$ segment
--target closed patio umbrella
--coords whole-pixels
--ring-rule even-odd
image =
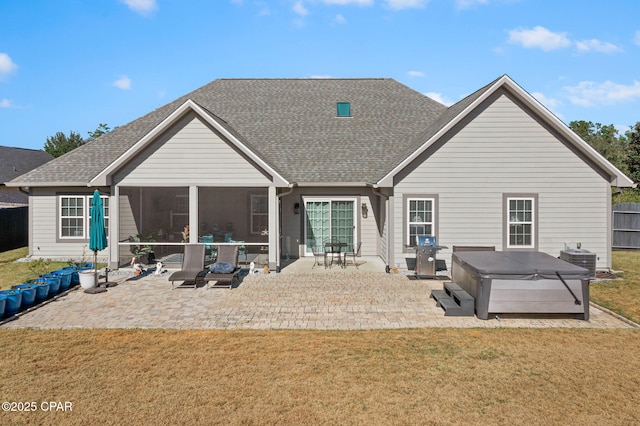
[[[98,281],[97,260],[97,252],[106,248],[108,244],[107,241],[104,219],[103,203],[99,191],[95,189],[93,196],[90,209],[90,214],[91,218],[90,221],[89,250],[94,251],[94,265],[96,284],[96,286]]]

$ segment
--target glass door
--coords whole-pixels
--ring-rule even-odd
[[[342,251],[353,251],[355,228],[355,200],[323,199],[305,199],[305,212],[306,216],[305,225],[305,231],[306,253],[312,255],[312,247],[315,242],[322,251],[322,245],[326,240],[335,239],[346,244]]]

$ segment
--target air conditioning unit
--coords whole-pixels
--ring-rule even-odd
[[[590,273],[591,278],[596,278],[596,254],[584,249],[568,249],[560,251],[560,259],[575,265],[588,269]]]

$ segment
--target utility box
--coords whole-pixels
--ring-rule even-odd
[[[560,252],[560,259],[572,264],[582,267],[589,270],[590,278],[596,278],[596,253],[593,253],[585,249],[567,249]]]

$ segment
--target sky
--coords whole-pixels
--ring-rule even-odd
[[[49,136],[73,131],[85,138],[103,122],[112,128],[125,124],[213,80],[223,78],[392,78],[448,106],[506,73],[565,123],[578,120],[615,125],[622,133],[640,120],[640,4],[639,0],[382,0],[0,0],[0,145],[42,150]]]

